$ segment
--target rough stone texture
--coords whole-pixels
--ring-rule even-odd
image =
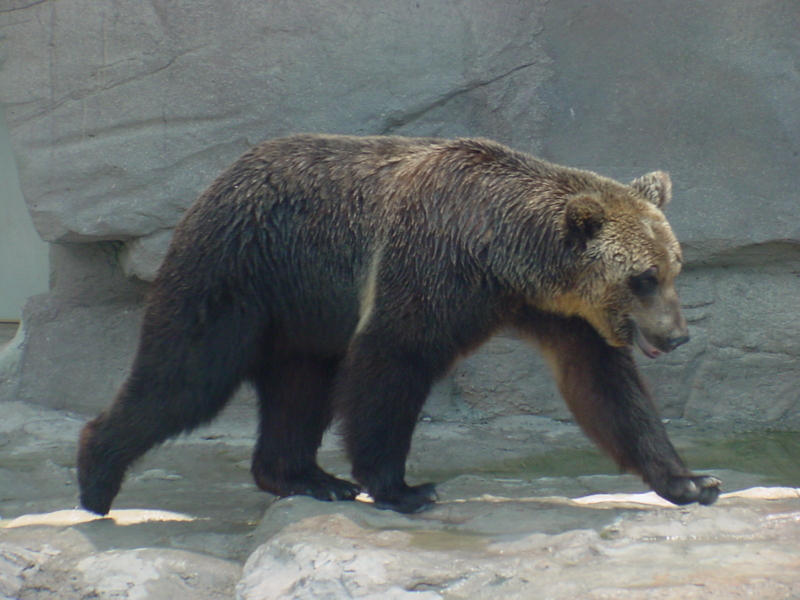
[[[680,416],[699,422],[710,420],[800,428],[800,315],[797,300],[800,289],[800,247],[777,243],[735,253],[736,264],[712,269],[691,269],[683,275],[681,287],[693,341],[657,368],[654,364],[645,369],[661,398],[667,399],[666,416]]]
[[[31,297],[23,308],[23,320],[16,338],[0,356],[0,397],[10,396],[16,399],[36,401],[48,406],[90,413],[109,402],[129,367],[136,341],[144,294],[146,286],[142,281],[131,281],[125,278],[119,265],[117,245],[108,242],[99,244],[51,244],[50,260],[53,272],[51,293]]]
[[[100,597],[120,598],[124,600],[136,600],[142,598],[207,598],[211,600],[225,600],[231,597],[231,589],[239,574],[239,566],[205,556],[178,550],[146,549],[114,550],[97,555],[88,556],[77,563],[77,569],[87,583],[86,587]]]
[[[756,5],[736,0],[723,6],[682,0],[621,3],[609,0],[587,3],[571,0],[548,5],[540,38],[557,74],[546,91],[551,126],[542,147],[553,159],[595,168],[622,179],[654,165],[673,173],[676,201],[668,212],[690,260],[706,260],[722,250],[779,240],[800,241],[800,205],[797,185],[800,177],[800,116],[795,108],[800,88],[798,69],[800,62],[800,15],[793,0],[764,1]]]
[[[253,406],[231,405],[213,424],[156,449],[133,467],[107,519],[76,509],[74,442],[83,421],[65,412],[22,402],[0,404],[0,600],[87,600],[91,598],[136,600],[308,599],[368,598],[376,600],[492,599],[594,600],[794,598],[800,594],[800,487],[761,487],[799,485],[800,434],[755,435],[747,445],[738,437],[726,440],[716,458],[709,444],[712,432],[699,426],[667,425],[681,452],[713,464],[726,492],[713,507],[674,507],[657,497],[633,476],[619,476],[609,461],[601,461],[576,426],[533,416],[502,417],[482,424],[423,422],[417,430],[409,471],[412,482],[437,481],[440,501],[430,512],[411,516],[380,510],[361,502],[325,503],[301,496],[279,500],[256,489],[248,471],[253,435]],[[347,465],[335,436],[327,436],[320,457],[328,471],[346,477]]]
[[[76,528],[33,525],[22,529],[23,535],[0,530],[0,534],[17,542],[0,544],[0,597],[4,600],[82,600],[88,598],[104,598],[119,600],[157,600],[169,598],[190,598],[200,600],[228,600],[233,597],[235,586],[241,575],[240,565],[201,554],[162,548],[138,548],[130,550],[118,550],[98,551],[92,544],[92,540]],[[3,572],[13,576],[5,578]]]
[[[509,3],[500,12],[491,1],[401,3],[367,0],[343,4],[307,0],[219,3],[211,0],[123,5],[88,0],[45,1],[4,15],[6,59],[3,70],[2,96],[19,159],[22,185],[38,232],[48,241],[130,240],[174,226],[183,211],[213,176],[251,145],[267,137],[299,130],[360,133],[421,132],[448,135],[482,132],[532,149],[545,116],[536,91],[550,72],[535,36],[541,29],[537,4]]]
[[[8,543],[0,543],[0,599],[5,600],[14,597],[20,590],[25,583],[24,578],[25,572],[34,569],[37,563],[42,562],[45,558],[44,554],[29,549],[21,545]]]
[[[681,599],[788,598],[800,594],[800,559],[794,549],[800,538],[796,490],[793,499],[776,508],[728,501],[723,508],[630,512],[599,530],[577,529],[558,534],[534,533],[500,541],[460,532],[457,525],[447,534],[359,526],[341,514],[305,518],[283,530],[254,552],[245,564],[242,580],[237,586],[237,600],[306,599],[390,598],[399,600],[478,599],[539,599],[543,600],[668,598]],[[498,512],[517,513],[521,519],[529,509],[556,513],[563,502],[553,498],[536,506],[508,503],[496,507]],[[619,498],[607,497],[608,518],[614,515],[613,504],[624,505]]]
[[[178,217],[215,175],[252,144],[268,137],[299,131],[487,136],[560,163],[589,168],[626,181],[657,167],[672,172],[676,196],[667,213],[685,247],[689,269],[679,283],[690,320],[693,343],[645,367],[668,417],[725,420],[740,427],[800,427],[800,320],[796,301],[800,288],[800,119],[795,102],[800,95],[800,15],[793,0],[731,1],[723,7],[686,0],[623,2],[473,0],[404,2],[359,0],[342,4],[309,0],[219,3],[208,0],[119,4],[105,0],[47,0],[8,2],[0,12],[2,26],[0,96],[11,133],[27,204],[41,237],[53,243],[54,291],[27,303],[21,335],[0,359],[0,396],[93,412],[106,404],[123,377],[133,351],[145,280],[152,280]],[[437,388],[426,410],[435,419],[479,420],[518,412],[568,419],[543,363],[512,337],[501,337],[464,363]]]

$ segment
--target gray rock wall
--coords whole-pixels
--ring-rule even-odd
[[[724,7],[685,0],[618,2],[476,0],[436,1],[354,0],[343,4],[308,0],[218,3],[211,0],[121,4],[103,0],[16,1],[0,11],[1,43],[0,98],[8,120],[28,208],[40,235],[53,244],[54,287],[51,293],[28,302],[22,336],[0,361],[0,396],[93,412],[106,403],[123,376],[133,350],[142,297],[183,211],[220,170],[260,139],[298,131],[490,137],[557,162],[591,169],[626,181],[657,167],[672,172],[676,196],[667,213],[685,246],[688,266],[680,284],[693,336],[692,344],[645,367],[667,416],[771,426],[800,427],[800,150],[800,15],[793,0],[727,2]],[[561,418],[569,417],[540,361],[514,337],[502,336],[462,364],[437,389],[427,409],[432,417],[477,419],[526,412]]]

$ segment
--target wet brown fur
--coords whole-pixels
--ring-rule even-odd
[[[82,431],[78,463],[82,505],[101,514],[107,513],[128,466],[154,445],[214,418],[243,380],[254,384],[260,400],[259,436],[253,458],[253,475],[260,488],[280,495],[307,494],[322,499],[352,499],[360,487],[322,472],[314,460],[322,435],[335,416],[341,416],[355,480],[383,507],[411,513],[433,504],[433,486],[408,487],[404,482],[405,463],[415,422],[432,383],[502,326],[513,326],[538,342],[550,361],[566,401],[582,426],[623,468],[640,473],[660,494],[677,502],[714,502],[718,481],[692,475],[675,454],[632,359],[630,347],[638,326],[650,346],[666,351],[685,328],[672,285],[680,269],[680,249],[660,209],[670,198],[669,177],[658,171],[625,185],[589,172],[556,166],[485,140],[452,140],[304,135],[269,141],[253,149],[222,174],[183,217],[152,290],[132,371],[112,405]],[[655,294],[633,294],[630,279],[650,269],[658,283]]]

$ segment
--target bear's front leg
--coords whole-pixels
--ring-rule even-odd
[[[584,431],[625,470],[636,472],[663,498],[680,505],[696,502],[706,505],[714,503],[720,494],[720,480],[710,476],[695,475],[683,463],[669,439],[654,402],[639,373],[629,348],[613,348],[583,319],[538,314],[530,316],[525,327],[536,336],[554,371],[561,393]]]
[[[355,479],[373,499],[376,507],[408,514],[418,513],[431,507],[437,499],[434,484],[425,484],[412,487],[405,483],[405,466],[415,425],[434,378],[431,368],[432,361],[426,361],[421,352],[396,348],[385,336],[360,334],[353,342],[341,370],[337,402],[344,419],[344,436]]]

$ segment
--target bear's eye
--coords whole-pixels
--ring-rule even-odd
[[[640,274],[632,276],[629,281],[629,285],[633,293],[637,296],[641,298],[647,297],[653,295],[657,290],[659,283],[656,274],[656,268],[653,267]]]

